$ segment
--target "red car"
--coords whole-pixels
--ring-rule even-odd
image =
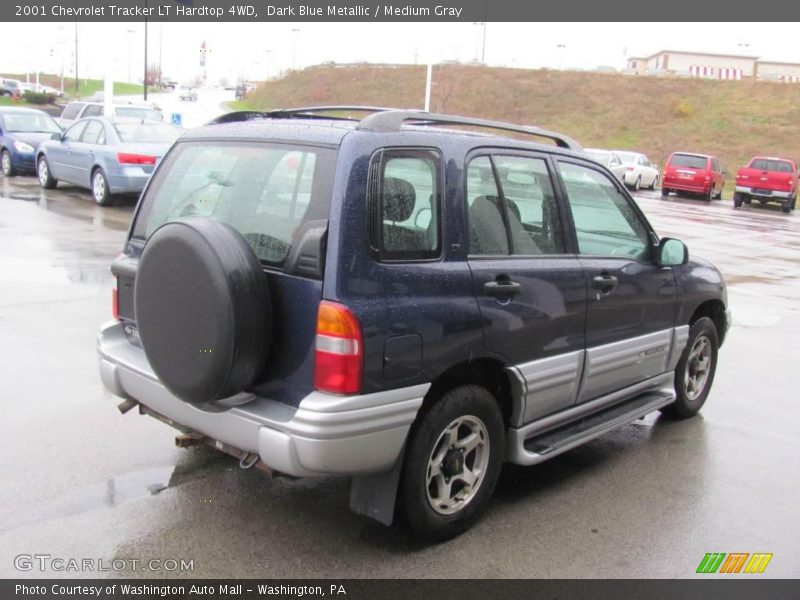
[[[671,192],[678,194],[682,192],[701,195],[708,201],[714,198],[721,199],[725,181],[725,172],[721,167],[719,159],[710,155],[682,152],[673,152],[665,164],[662,180],[662,196],[666,196]]]
[[[734,207],[739,207],[744,203],[750,203],[753,198],[757,199],[763,204],[770,202],[776,202],[781,204],[783,212],[787,213],[795,208],[797,190],[798,172],[796,163],[790,159],[770,157],[753,157],[746,167],[739,169],[736,176],[736,184],[734,196]]]

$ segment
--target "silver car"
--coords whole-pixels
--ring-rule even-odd
[[[111,204],[115,195],[141,192],[157,164],[180,134],[176,129],[162,122],[125,118],[92,117],[80,120],[61,134],[53,134],[52,139],[41,144],[38,149],[36,161],[38,178],[41,186],[46,189],[53,189],[60,180],[89,189],[98,205],[105,206]]]

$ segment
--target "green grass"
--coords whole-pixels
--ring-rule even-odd
[[[79,79],[78,93],[78,97],[85,98],[104,90],[104,81],[100,79]],[[114,95],[128,95],[143,94],[144,85],[139,84],[127,83],[121,82],[114,82]],[[60,89],[61,81],[59,76],[50,74],[41,74],[39,80],[42,85],[47,85],[56,89]],[[69,98],[75,98],[75,82],[74,78],[64,78],[64,90]],[[15,79],[24,82],[26,79],[25,74],[2,74],[0,77]],[[157,91],[157,87],[151,86],[147,89],[154,92]],[[31,82],[35,81],[35,77],[31,77]]]
[[[682,150],[716,154],[728,172],[728,188],[732,187],[735,171],[756,153],[800,159],[800,84],[750,80],[724,81],[636,76],[582,72],[496,68],[459,65],[436,65],[433,70],[431,110],[539,126],[568,134],[586,147],[640,150],[661,166],[671,151]],[[237,108],[261,109],[310,105],[351,104],[422,108],[425,83],[425,66],[364,67],[312,67],[264,84],[252,92],[244,103],[231,103]]]

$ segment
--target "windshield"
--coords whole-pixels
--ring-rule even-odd
[[[148,122],[138,123],[132,122],[130,123],[116,123],[114,126],[122,142],[149,143],[171,143],[175,141],[179,135],[178,131],[169,125],[158,123]]]
[[[147,238],[162,224],[185,217],[199,216],[230,225],[242,234],[261,261],[281,266],[305,221],[328,219],[335,152],[327,149],[304,147],[272,146],[259,143],[209,142],[184,142],[175,147],[156,173],[145,197],[133,231],[134,237]]]
[[[49,133],[60,133],[61,130],[54,120],[47,114],[27,113],[21,113],[15,114],[7,113],[3,115],[6,130],[10,132],[25,133],[32,133],[36,132]]]
[[[683,154],[674,154],[670,162],[671,166],[686,167],[697,169],[705,169],[707,165],[707,158],[702,156]]]
[[[116,115],[119,117],[129,117],[139,119],[154,120],[163,121],[163,114],[153,109],[138,107],[116,107]]]

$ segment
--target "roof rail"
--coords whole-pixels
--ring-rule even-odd
[[[415,125],[434,125],[438,124],[455,125],[464,125],[512,132],[550,139],[560,147],[575,150],[583,149],[575,140],[558,133],[534,127],[516,125],[505,122],[450,115],[427,113],[420,111],[403,111],[389,110],[371,115],[360,121],[357,127],[358,130],[379,132],[393,132],[400,131],[404,123],[413,120]]]
[[[377,113],[390,111],[394,112],[408,110],[382,107],[337,105],[319,106],[279,109],[267,111],[237,111],[224,114],[208,122],[208,125],[264,119],[299,119],[303,118],[310,119],[318,119],[323,118],[333,120],[340,120],[358,122],[361,118],[349,116],[338,116],[330,113],[360,112],[365,113]]]

